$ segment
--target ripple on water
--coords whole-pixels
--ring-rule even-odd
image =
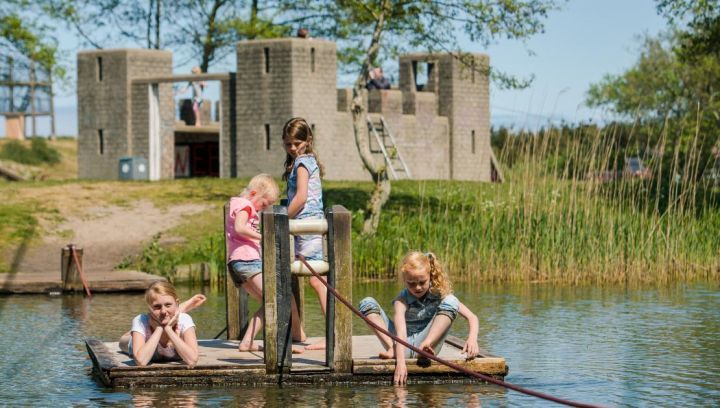
[[[460,299],[480,316],[480,345],[507,358],[511,370],[507,381],[564,398],[613,406],[715,406],[720,405],[720,297],[717,290],[701,285],[654,289],[518,287],[485,285],[477,287],[455,285]],[[547,404],[534,398],[487,385],[412,386],[405,388],[357,386],[349,387],[261,387],[108,391],[98,386],[88,375],[90,365],[81,340],[89,336],[113,340],[128,329],[133,316],[146,310],[141,295],[96,295],[91,302],[81,297],[16,296],[0,297],[0,349],[4,353],[0,363],[0,400],[10,405],[111,406],[206,406],[229,405],[260,406],[336,406],[397,405],[403,401],[408,406],[543,406]],[[224,327],[224,294],[208,292],[207,305],[192,313],[201,337],[212,337]],[[371,294],[388,307],[398,289],[392,285],[355,285],[356,299]],[[306,295],[308,332],[321,333],[323,322],[313,293]],[[454,333],[462,336],[468,326],[460,320],[453,328]],[[353,325],[356,333],[370,332],[357,320]],[[196,291],[186,288],[179,288],[183,299]]]

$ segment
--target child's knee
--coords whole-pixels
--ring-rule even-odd
[[[372,297],[366,297],[360,301],[359,305],[359,309],[361,313],[365,316],[373,313],[380,314],[382,309],[376,299]]]

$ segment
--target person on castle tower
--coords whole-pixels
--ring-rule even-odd
[[[205,81],[190,81],[188,85],[177,92],[176,95],[185,93],[188,89],[192,89],[192,94],[193,112],[195,116],[195,126],[201,126],[200,115],[199,109],[203,102],[202,95],[204,90],[207,85]],[[191,73],[195,75],[202,73],[200,66],[196,66],[191,69]]]
[[[370,70],[369,75],[370,73],[370,80],[367,82],[366,87],[368,90],[377,89],[390,89],[391,87],[390,81],[385,77],[384,78],[382,67],[377,67]]]

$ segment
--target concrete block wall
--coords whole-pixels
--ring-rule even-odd
[[[144,94],[139,88],[135,89],[130,85],[133,78],[161,75],[170,75],[172,71],[172,53],[164,51],[135,49],[80,51],[77,56],[78,72],[77,84],[79,129],[78,142],[78,178],[118,179],[118,159],[124,156],[138,156],[147,157],[147,134],[148,130],[147,113],[148,93],[146,84]],[[163,161],[171,159],[174,151],[172,139],[168,139],[168,128],[172,129],[172,116],[174,112],[171,89],[161,85],[161,125],[164,129],[162,144],[169,147],[169,152],[163,152]],[[163,176],[170,175],[173,167],[163,164]],[[102,154],[100,147],[100,131],[102,131]],[[144,102],[145,110],[141,106]]]
[[[127,66],[126,62],[128,50],[106,50],[104,51],[84,51],[77,54],[78,142],[78,177],[82,179],[94,178],[99,179],[118,179],[118,158],[128,155],[129,149],[128,131],[130,124],[130,104]]]
[[[157,87],[159,101],[160,121],[160,179],[174,179],[174,140],[175,106],[172,83],[166,83],[152,84],[131,82],[131,97],[132,127],[130,155],[147,158],[150,166],[149,114],[150,94],[153,87]],[[130,79],[166,76],[172,75],[172,53],[164,51],[152,50],[134,50],[129,54],[128,67]]]

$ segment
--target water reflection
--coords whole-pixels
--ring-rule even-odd
[[[720,291],[715,284],[678,285],[663,287],[620,288],[554,287],[539,285],[456,285],[456,295],[480,317],[480,346],[507,358],[510,368],[509,381],[566,398],[607,405],[718,405],[720,401]],[[338,407],[376,405],[383,407],[421,406],[544,405],[539,400],[493,386],[477,384],[415,385],[402,388],[387,386],[350,386],[199,388],[112,390],[101,389],[88,375],[91,366],[82,342],[87,336],[114,341],[129,328],[132,317],[147,310],[142,294],[97,294],[91,299],[78,296],[1,296],[0,325],[3,329],[0,339],[0,402],[15,406],[39,405],[202,406],[231,405],[280,407],[299,406]],[[225,325],[224,294],[208,288],[180,288],[181,299],[203,292],[209,300],[192,314],[201,338],[214,337]],[[400,287],[393,283],[357,285],[352,289],[354,300],[371,294],[388,307]],[[321,335],[325,324],[314,295],[308,294],[305,315],[308,334]],[[357,318],[353,323],[353,334],[371,334],[368,328]],[[453,335],[464,336],[468,330],[463,319],[453,325]]]

